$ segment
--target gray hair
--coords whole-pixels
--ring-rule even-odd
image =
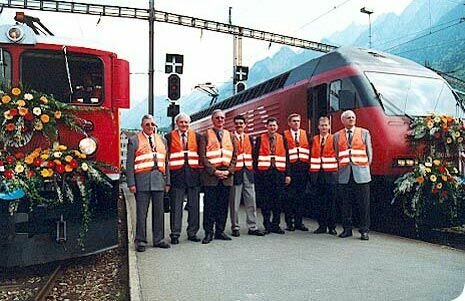
[[[212,117],[218,113],[222,113],[224,115],[223,111],[220,109],[215,109],[212,113],[211,117],[212,115]]]
[[[144,120],[151,119],[155,121],[153,116],[149,114],[145,114],[145,116],[144,114],[141,120],[141,126],[144,122]]]
[[[189,115],[183,112],[179,113],[177,116],[176,114],[175,121],[176,123],[179,119],[183,118],[186,118],[189,123],[191,122],[191,119]]]
[[[344,111],[341,115],[341,121],[347,117],[348,115],[352,115],[356,116],[354,112],[351,110],[348,110]]]

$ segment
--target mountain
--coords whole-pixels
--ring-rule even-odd
[[[435,69],[447,72],[452,70],[455,77],[465,78],[465,29],[463,5],[455,1],[435,1],[413,0],[400,15],[390,13],[379,16],[372,24],[372,45],[374,49],[385,51],[413,60],[421,64],[427,64]],[[256,62],[249,70],[249,77],[246,86],[251,87],[261,82],[286,71],[320,55],[322,53],[306,50],[295,51],[285,45],[272,56]],[[367,48],[368,44],[368,26],[353,23],[344,30],[333,34],[323,39],[322,42],[334,45],[361,47]],[[211,99],[199,91],[195,91],[181,99],[180,103],[182,112],[193,113],[207,107]],[[147,100],[145,99],[133,104],[130,111],[123,111],[122,127],[139,128],[140,116],[146,112]],[[165,116],[167,104],[164,96],[157,96],[155,106],[155,116],[162,126],[169,126],[171,120]],[[232,95],[232,83],[228,82],[218,88],[220,94],[218,102]]]

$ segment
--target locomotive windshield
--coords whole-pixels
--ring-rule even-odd
[[[31,50],[26,52],[21,55],[21,69],[20,71],[21,81],[24,86],[53,95],[57,100],[74,104],[91,105],[97,105],[102,103],[103,99],[103,63],[99,58],[91,55],[75,54],[58,51]]]
[[[376,91],[382,103],[387,115],[398,115],[421,116],[434,112],[460,117],[465,116],[464,112],[457,104],[457,100],[449,87],[444,80],[435,78],[413,76],[409,75],[394,74],[374,72],[364,72]]]

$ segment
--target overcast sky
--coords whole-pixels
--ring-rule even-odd
[[[353,22],[368,25],[368,16],[359,12],[362,7],[367,7],[373,10],[372,21],[384,13],[391,12],[399,14],[413,0],[398,0],[394,1],[378,0],[260,0],[154,0],[156,9],[169,12],[228,23],[228,8],[232,6],[232,22],[236,25],[269,31],[316,41],[337,31],[341,31]],[[182,92],[186,96],[197,83],[212,82],[219,85],[231,79],[232,71],[232,37],[228,35],[162,23],[155,23],[155,95],[162,95],[166,93],[166,76],[164,72],[165,53],[179,53],[185,56],[185,71],[182,77]],[[131,95],[134,102],[147,96],[148,44],[148,23],[144,21],[120,18],[102,17],[98,25],[99,16],[90,16],[29,11],[28,14],[39,17],[46,26],[58,36],[71,36],[81,39],[98,41],[104,48],[116,52],[119,57],[129,60],[131,66]],[[271,55],[279,49],[280,45],[272,45],[271,49],[268,42],[243,39],[243,65],[252,66],[254,62]],[[77,2],[102,3],[133,7],[148,8],[148,0],[95,0]],[[5,9],[1,16],[4,20],[12,20],[13,10]]]

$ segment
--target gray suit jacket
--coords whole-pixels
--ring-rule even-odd
[[[165,185],[170,185],[169,178],[169,168],[166,164],[166,173],[162,174],[159,170],[154,170],[147,172],[140,173],[136,175],[134,172],[134,165],[135,153],[138,147],[138,139],[136,135],[130,137],[128,141],[127,152],[127,162],[126,167],[127,179],[127,183],[128,187],[136,185],[136,191],[164,191]],[[166,150],[166,142],[162,136]],[[168,155],[166,158],[168,161]]]
[[[351,169],[353,175],[354,181],[359,184],[368,183],[372,180],[371,179],[370,166],[356,166],[351,163],[343,168],[339,167],[338,174],[338,184],[347,184],[349,181]],[[373,152],[372,147],[370,134],[368,130],[362,128],[362,139],[366,146],[367,153],[368,157],[369,165],[371,165]],[[336,156],[338,156],[338,148],[339,132],[336,132],[333,137],[334,145],[336,153]]]

